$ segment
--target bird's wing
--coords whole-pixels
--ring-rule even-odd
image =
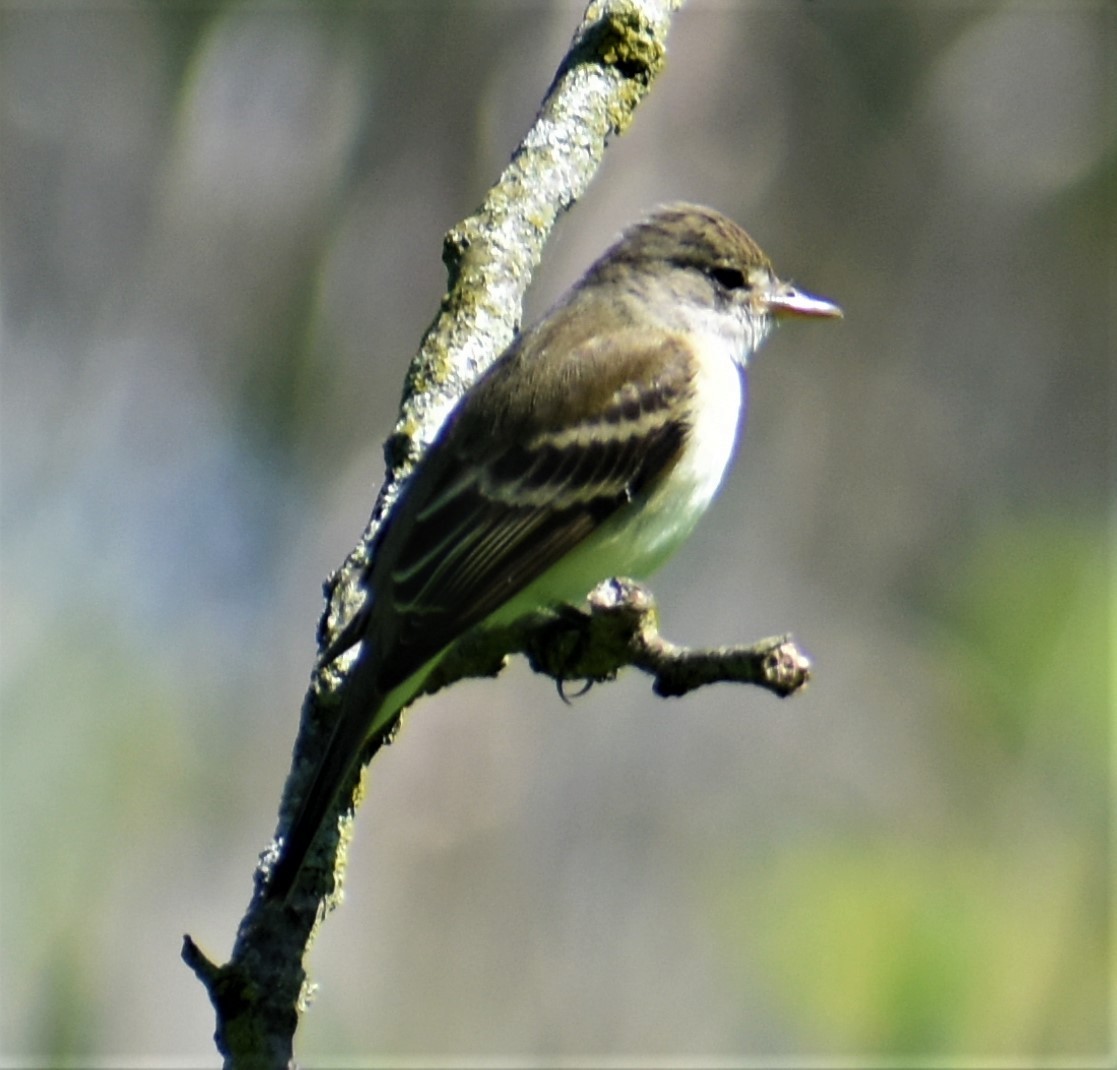
[[[515,354],[481,381],[456,412],[402,499],[400,513],[389,522],[372,579],[374,615],[391,614],[392,651],[385,687],[405,678],[434,654],[516,595],[590,535],[607,519],[646,492],[670,471],[680,456],[689,428],[677,402],[692,389],[692,351],[673,334],[641,335],[635,346],[633,338],[619,333],[590,340],[563,358],[563,390],[534,393],[529,353],[517,368]],[[499,376],[517,375],[518,389],[504,392]],[[500,404],[486,404],[484,391],[495,391]]]

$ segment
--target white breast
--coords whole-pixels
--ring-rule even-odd
[[[724,340],[716,336],[708,339],[697,363],[698,371],[695,380],[695,407],[699,416],[692,427],[683,456],[664,482],[655,491],[643,509],[633,516],[627,533],[635,552],[627,574],[639,578],[659,567],[690,534],[719,489],[736,446],[744,395],[743,375]]]

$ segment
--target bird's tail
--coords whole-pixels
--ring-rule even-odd
[[[341,788],[351,776],[378,721],[384,719],[384,696],[375,683],[375,667],[364,663],[363,651],[347,686],[341,712],[309,789],[303,799],[299,810],[284,838],[281,853],[273,868],[265,894],[268,899],[286,899],[290,892],[323,822]],[[387,719],[389,723],[375,730],[376,749],[392,731],[398,712]]]

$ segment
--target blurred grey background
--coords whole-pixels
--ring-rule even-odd
[[[527,315],[538,315],[626,223],[660,201],[683,198],[715,205],[750,228],[783,274],[845,306],[843,323],[786,326],[753,363],[748,433],[729,485],[699,533],[655,583],[668,636],[699,645],[794,631],[817,664],[809,692],[784,704],[757,690],[724,686],[664,703],[635,672],[566,706],[523,667],[421,703],[372,768],[343,909],[328,920],[308,964],[321,989],[297,1041],[307,1064],[617,1061],[1104,1060],[1111,1038],[1112,423],[1117,142],[1117,17],[1108,3],[692,2],[675,20],[666,72],[549,248]],[[529,124],[581,13],[581,2],[25,5],[0,6],[0,286],[2,290],[2,650],[0,1044],[5,1062],[216,1065],[205,993],[177,957],[184,931],[223,961],[268,840],[314,655],[321,581],[356,541],[372,504],[406,366],[442,294],[441,234],[476,205]]]

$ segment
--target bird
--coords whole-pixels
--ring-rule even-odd
[[[645,580],[684,542],[712,501],[734,454],[745,407],[745,367],[777,322],[791,317],[834,318],[843,314],[837,305],[778,279],[767,256],[742,227],[715,209],[682,202],[659,207],[629,227],[535,325],[517,337],[461,397],[407,481],[378,534],[362,580],[366,596],[362,607],[320,658],[323,667],[359,644],[331,735],[267,879],[266,897],[287,900],[335,797],[365,752],[391,737],[407,704],[454,642],[477,628],[507,624],[527,614],[579,602],[600,582],[617,575]]]

